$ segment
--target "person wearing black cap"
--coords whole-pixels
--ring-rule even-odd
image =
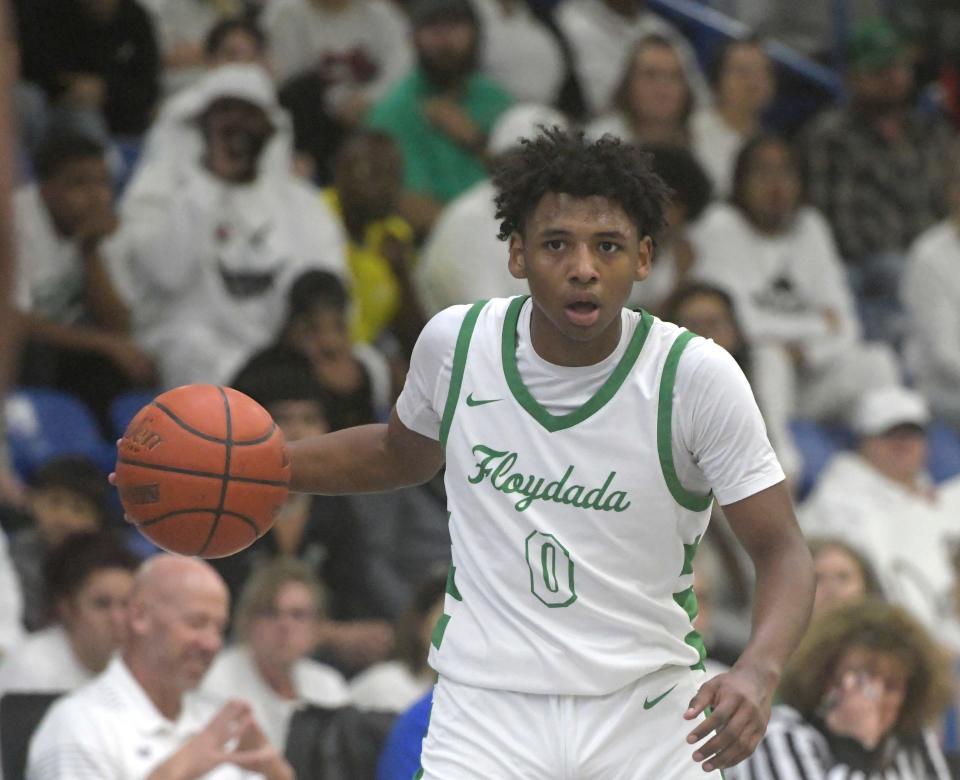
[[[501,86],[477,72],[477,55],[481,32],[477,18],[468,0],[417,0],[409,7],[418,66],[389,91],[373,108],[368,117],[368,124],[393,136],[403,152],[405,194],[400,205],[404,214],[417,230],[424,231],[430,227],[441,206],[487,176],[484,161],[487,135],[498,116],[511,104],[511,98]]]

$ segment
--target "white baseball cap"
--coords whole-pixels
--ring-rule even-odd
[[[852,422],[854,430],[860,437],[880,435],[900,425],[915,425],[921,428],[925,427],[930,420],[929,408],[924,398],[914,390],[899,386],[871,389],[861,397],[854,412]]]

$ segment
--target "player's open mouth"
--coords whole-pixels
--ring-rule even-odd
[[[580,327],[591,327],[596,323],[599,317],[599,308],[597,304],[589,301],[578,301],[566,305],[564,311],[569,321],[573,324]]]

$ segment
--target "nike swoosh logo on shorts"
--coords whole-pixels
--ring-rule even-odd
[[[482,400],[474,399],[472,393],[467,396],[466,400],[467,406],[474,407],[495,402],[503,400],[499,398],[493,399],[484,399]]]
[[[669,694],[678,685],[676,684],[670,688],[666,691],[652,700],[645,698],[643,705],[644,710],[649,710],[655,706]]]

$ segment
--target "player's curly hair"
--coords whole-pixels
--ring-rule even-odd
[[[563,193],[579,198],[602,196],[618,203],[637,227],[640,236],[656,237],[664,226],[664,212],[671,192],[662,179],[653,172],[649,155],[613,136],[606,135],[595,141],[587,140],[583,132],[567,132],[557,127],[541,128],[541,133],[533,139],[522,139],[519,146],[503,155],[497,162],[492,178],[498,194],[495,200],[497,219],[501,220],[499,239],[506,240],[515,232],[522,233],[527,219],[546,193]]]

